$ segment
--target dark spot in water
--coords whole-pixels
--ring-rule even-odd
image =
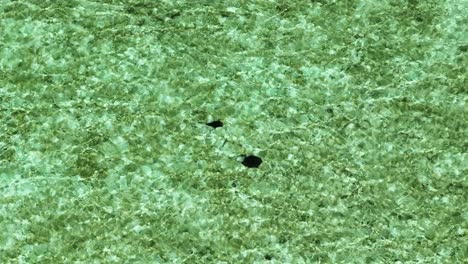
[[[216,121],[215,121],[207,123],[207,125],[212,127],[214,128],[223,127],[223,123],[219,120],[218,120]]]
[[[136,12],[136,9],[132,6],[127,7],[125,8],[128,13],[132,14]]]
[[[181,14],[181,12],[179,10],[175,10],[169,14],[168,16],[171,20],[172,19],[179,17]]]
[[[224,146],[228,141],[226,138],[221,147],[221,148],[224,147]]]
[[[252,155],[247,155],[249,156],[245,156],[242,162],[243,165],[249,168],[257,168],[261,165],[262,161],[263,160],[259,157]]]
[[[287,242],[289,240],[285,237],[281,237],[279,240],[279,243],[283,244]]]
[[[458,50],[461,52],[467,52],[468,50],[468,44],[464,45],[462,45],[458,47]]]
[[[273,258],[274,257],[270,254],[265,254],[264,258],[266,259],[264,260],[272,260]]]

